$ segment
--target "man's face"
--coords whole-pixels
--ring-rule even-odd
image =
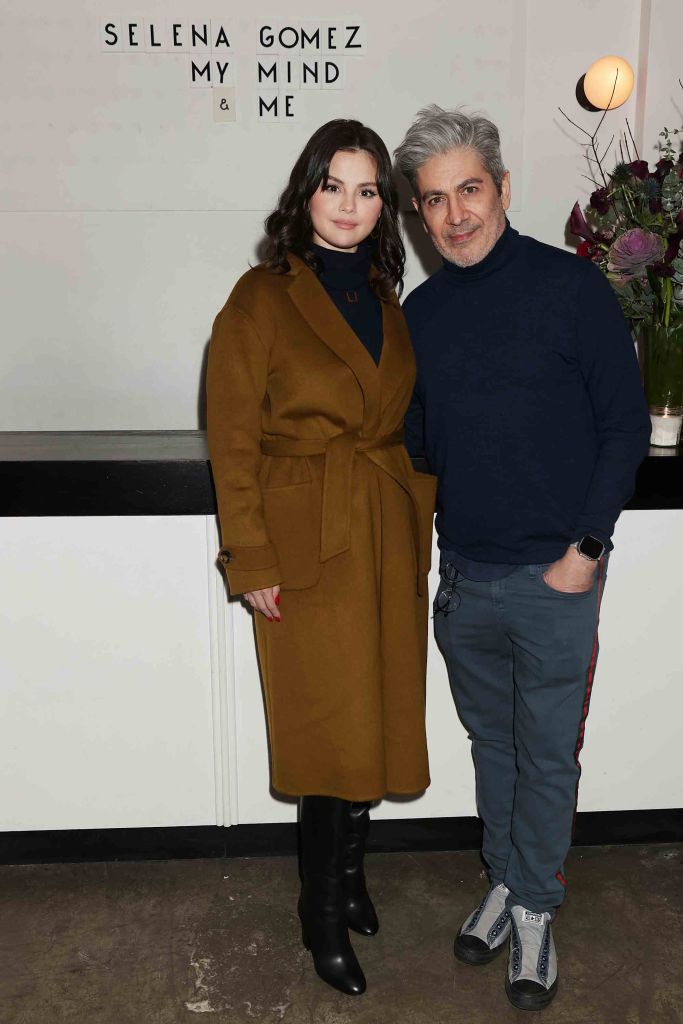
[[[509,174],[505,171],[500,196],[490,174],[485,170],[478,152],[468,148],[458,148],[441,155],[434,156],[419,169],[416,180],[418,196],[413,202],[436,249],[447,260],[461,267],[476,265],[490,252],[505,228],[505,214],[510,202]]]

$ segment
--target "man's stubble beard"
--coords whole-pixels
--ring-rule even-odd
[[[450,249],[446,248],[445,244],[438,243],[432,239],[434,246],[442,257],[447,261],[459,267],[464,268],[473,266],[483,261],[493,249],[505,230],[505,211],[501,204],[497,232],[493,240],[484,253],[480,255],[462,253],[462,258],[458,259],[455,253]],[[478,227],[475,233],[475,238],[479,231],[484,229]],[[463,234],[468,233],[463,230]]]

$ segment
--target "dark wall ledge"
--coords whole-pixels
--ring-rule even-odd
[[[0,433],[0,516],[11,517],[108,515],[211,515],[217,512],[204,431],[123,432],[55,432]],[[681,448],[665,449],[651,448],[638,473],[635,493],[626,509],[683,509],[683,452]]]

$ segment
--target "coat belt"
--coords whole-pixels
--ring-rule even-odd
[[[347,550],[350,545],[352,472],[355,454],[398,446],[403,443],[403,430],[398,430],[391,434],[375,438],[364,438],[353,432],[342,433],[325,440],[278,438],[265,439],[261,443],[261,452],[267,456],[286,457],[300,457],[325,454],[322,502],[321,546],[320,560],[323,562]]]

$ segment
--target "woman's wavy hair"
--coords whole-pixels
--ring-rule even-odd
[[[290,269],[287,252],[293,253],[315,272],[319,271],[318,261],[310,250],[313,228],[309,210],[309,201],[320,185],[327,183],[331,160],[337,151],[365,151],[376,160],[378,193],[383,201],[382,211],[377,226],[367,242],[373,246],[372,261],[378,273],[372,284],[379,298],[388,299],[395,288],[402,292],[405,255],[398,220],[398,198],[392,175],[391,159],[382,139],[373,131],[357,120],[335,119],[321,126],[311,137],[294,165],[287,185],[279,198],[277,207],[267,218],[264,225],[268,240],[263,268],[278,273],[287,273]]]

